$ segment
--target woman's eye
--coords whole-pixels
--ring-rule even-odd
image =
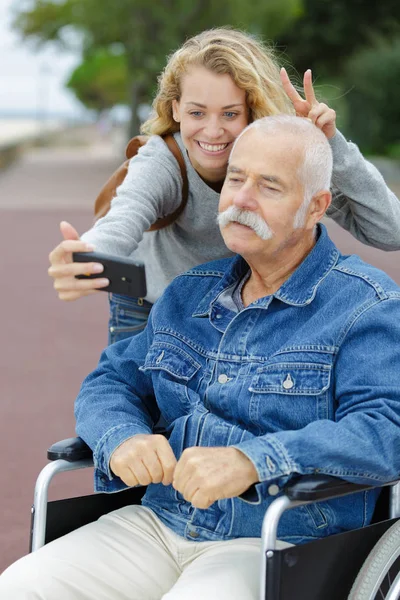
[[[230,111],[227,111],[223,114],[230,119],[236,117],[238,113]]]
[[[191,116],[196,117],[200,117],[204,114],[200,111],[192,111],[190,114]]]

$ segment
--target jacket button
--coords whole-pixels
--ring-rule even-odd
[[[290,374],[287,374],[286,378],[282,384],[283,388],[288,390],[294,387],[294,383],[292,379]]]
[[[273,484],[268,487],[268,491],[269,495],[274,496],[276,496],[279,492],[280,491],[278,485],[274,484]]]
[[[198,533],[195,531],[189,531],[188,534],[190,537],[195,539],[199,537],[199,533]]]
[[[227,375],[225,374],[220,374],[218,378],[218,382],[221,384],[225,384],[229,379]]]

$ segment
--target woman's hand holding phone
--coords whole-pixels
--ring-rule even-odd
[[[75,300],[83,296],[91,295],[100,289],[108,286],[110,282],[107,278],[83,279],[77,279],[75,275],[96,274],[101,273],[104,268],[102,264],[93,262],[84,263],[80,262],[73,262],[73,252],[92,252],[94,247],[80,240],[79,235],[72,225],[65,221],[60,223],[60,230],[64,240],[50,253],[49,258],[51,265],[48,271],[49,276],[53,278],[54,282],[54,287],[57,292],[60,299],[66,301],[70,301]]]

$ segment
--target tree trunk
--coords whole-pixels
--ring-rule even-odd
[[[131,114],[131,118],[129,128],[129,139],[140,133],[140,120],[138,114],[138,109],[139,107],[142,89],[142,84],[136,81],[132,81],[130,88],[130,98]]]

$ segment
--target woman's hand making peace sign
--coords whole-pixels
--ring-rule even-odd
[[[328,139],[332,138],[336,132],[336,112],[325,104],[320,102],[316,99],[312,82],[312,74],[309,68],[304,74],[303,83],[305,99],[301,97],[291,82],[287,73],[286,69],[282,67],[280,72],[282,84],[287,95],[291,101],[298,116],[304,117],[309,119],[325,134]]]

